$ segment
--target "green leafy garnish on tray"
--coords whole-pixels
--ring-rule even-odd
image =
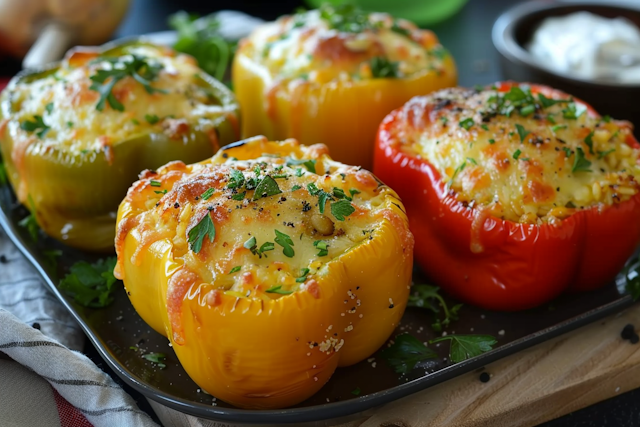
[[[492,336],[488,335],[448,335],[429,341],[429,344],[448,340],[450,343],[450,360],[454,363],[458,363],[473,357],[478,356],[488,351],[492,350],[492,346],[497,343],[496,339]]]
[[[634,301],[640,300],[640,258],[634,258],[627,266],[624,274],[625,278],[625,286],[626,290],[632,297]]]
[[[85,261],[80,261],[71,266],[70,271],[61,281],[59,285],[59,289],[68,295],[72,296],[76,302],[85,307],[99,308],[108,306],[113,300],[113,294],[117,280],[113,275],[113,271],[116,264],[116,258],[112,257],[105,260],[99,260],[92,264]]]
[[[440,306],[444,312],[444,319],[436,318],[435,322],[430,326],[437,332],[441,332],[445,328],[449,326],[453,321],[458,320],[458,312],[463,304],[457,304],[449,308],[443,298],[439,293],[439,287],[423,284],[413,285],[407,306],[426,308],[432,311],[436,314],[440,314]]]
[[[388,364],[393,368],[396,373],[403,374],[407,374],[420,362],[425,360],[437,358],[437,354],[426,346],[415,337],[407,333],[396,336],[394,343],[380,353],[381,357],[387,360]]]

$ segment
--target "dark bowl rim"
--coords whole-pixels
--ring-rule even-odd
[[[579,83],[592,89],[615,88],[640,88],[640,83],[628,83],[602,82],[580,78],[575,78],[540,65],[535,61],[530,53],[515,40],[515,30],[524,18],[533,13],[548,11],[569,7],[592,6],[615,9],[623,9],[640,13],[640,4],[636,4],[623,0],[592,0],[570,1],[555,1],[551,3],[538,0],[534,0],[519,4],[503,12],[494,23],[492,30],[492,39],[494,46],[503,57],[513,63],[530,67],[534,69],[551,75],[568,83]]]

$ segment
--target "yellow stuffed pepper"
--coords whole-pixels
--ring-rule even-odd
[[[79,48],[72,50],[62,62],[41,70],[28,70],[15,77],[1,95],[0,147],[10,181],[20,202],[27,206],[45,233],[71,246],[97,251],[112,250],[116,209],[142,169],[157,167],[176,159],[193,162],[210,157],[223,145],[239,139],[239,107],[233,95],[225,86],[202,71],[192,57],[176,53],[170,49],[138,41],[96,48]]]
[[[221,400],[245,408],[279,408],[299,403],[314,394],[326,383],[337,367],[354,364],[373,354],[388,338],[403,316],[409,293],[413,256],[413,240],[403,208],[395,192],[366,170],[332,161],[325,145],[303,146],[292,139],[277,143],[260,136],[224,148],[210,160],[192,165],[174,161],[156,171],[147,171],[132,187],[118,210],[116,248],[118,259],[115,275],[123,280],[134,308],[150,326],[168,337],[187,374],[202,388]]]
[[[457,84],[456,69],[452,58],[431,31],[419,29],[412,23],[380,13],[365,13],[350,5],[335,7],[326,5],[320,9],[284,17],[259,27],[246,39],[241,41],[233,63],[232,76],[234,88],[245,117],[242,128],[244,137],[263,134],[272,139],[296,138],[305,144],[325,143],[335,159],[346,163],[371,168],[372,153],[377,127],[386,114],[402,105],[412,97]]]

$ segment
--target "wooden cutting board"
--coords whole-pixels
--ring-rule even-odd
[[[640,387],[640,344],[633,345],[620,337],[624,325],[634,324],[637,333],[640,329],[640,303],[627,310],[508,357],[489,365],[482,371],[472,372],[379,408],[351,422],[340,424],[340,427],[433,427],[437,426],[474,427],[519,427],[534,426],[628,391]],[[491,379],[484,384],[479,378],[481,372],[487,372]]]

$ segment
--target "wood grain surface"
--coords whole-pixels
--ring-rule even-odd
[[[490,380],[484,384],[479,378],[481,371],[473,372],[384,406],[352,422],[340,424],[340,427],[432,427],[436,426],[479,427],[534,426],[630,390],[640,387],[640,344],[633,345],[620,335],[624,326],[631,323],[640,330],[640,305],[636,304],[630,309],[501,360],[485,367],[484,371],[490,375]]]

